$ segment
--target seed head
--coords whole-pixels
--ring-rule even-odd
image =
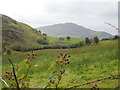
[[[32,51],[31,53],[28,53],[28,55],[27,59],[31,59],[29,58],[35,59],[36,54]]]
[[[67,54],[67,53],[65,53],[64,55],[66,58]]]
[[[70,57],[69,55],[68,57]]]
[[[67,62],[68,65],[70,62]]]
[[[57,57],[60,58],[60,56]]]
[[[61,56],[63,56],[63,53],[60,53]]]
[[[66,61],[69,61],[69,59],[66,59]]]
[[[63,74],[65,73],[65,70],[61,70],[60,73]]]
[[[54,84],[55,81],[53,80],[48,81],[53,84]]]
[[[93,88],[97,88],[97,86],[99,85],[95,84],[91,87]]]
[[[57,59],[56,63],[58,64],[59,62]]]

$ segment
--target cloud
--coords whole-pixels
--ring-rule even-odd
[[[116,26],[118,26],[118,22],[117,24],[118,18],[118,13],[117,9],[118,7],[118,3],[116,2],[79,2],[79,0],[71,0],[71,2],[65,1],[63,3],[63,0],[59,1],[60,2],[54,1],[52,0],[51,2],[46,0],[45,1],[39,0],[3,0],[1,5],[0,8],[1,13],[5,14],[17,20],[28,24],[35,28],[38,27],[46,25],[56,24],[57,23],[72,22],[83,26],[94,30],[101,31],[106,31],[112,34],[117,34],[117,31],[113,28],[109,26],[104,24],[104,22],[108,22]]]

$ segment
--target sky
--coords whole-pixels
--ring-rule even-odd
[[[118,27],[118,0],[0,0],[0,13],[3,14],[4,14],[20,22],[26,23],[34,28],[37,28],[43,26],[51,25],[61,23],[69,23],[69,22],[77,24],[93,30],[98,31],[104,31],[110,33],[114,35],[118,33],[119,32],[112,27],[104,23],[107,22],[117,27]]]

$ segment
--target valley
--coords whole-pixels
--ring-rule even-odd
[[[45,27],[47,32],[51,29],[52,34],[42,31],[46,31],[42,28],[38,29],[35,29],[28,25],[21,22],[19,22],[5,15],[3,15],[2,37],[2,57],[2,71],[2,76],[1,76],[6,82],[9,86],[9,87],[6,86],[4,82],[3,84],[2,82],[3,88],[18,88],[16,84],[19,84],[19,88],[71,88],[93,88],[95,85],[95,88],[115,88],[119,87],[118,81],[119,79],[118,60],[119,55],[118,50],[119,45],[118,42],[119,36],[114,36],[105,32],[98,32],[89,30],[86,28],[77,25],[72,23],[60,24]],[[87,33],[85,33],[81,32],[81,30],[85,32]],[[60,35],[58,35],[58,32],[60,32]],[[70,34],[66,34],[67,31]],[[84,86],[84,82],[89,84],[85,84]],[[47,31],[48,27],[50,27],[49,30],[48,29]],[[78,29],[81,27],[83,29]],[[54,27],[56,31],[53,30]],[[49,68],[53,68],[51,69],[49,71]],[[97,81],[98,82],[94,82],[92,81]],[[64,30],[64,34],[62,34],[63,32]],[[16,73],[16,77],[15,79],[15,75]],[[93,82],[92,83],[88,83],[89,82]],[[57,28],[60,27],[59,29]],[[70,33],[69,31],[70,28]],[[77,30],[75,31],[72,30]],[[106,77],[111,77],[109,78]],[[103,78],[108,78],[106,79]]]

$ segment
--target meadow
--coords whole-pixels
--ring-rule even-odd
[[[65,67],[67,75],[63,77],[60,83],[59,88],[68,88],[76,85],[80,85],[84,83],[90,82],[95,80],[107,77],[112,76],[118,75],[118,41],[116,40],[109,40],[105,41],[102,41],[98,44],[88,45],[90,46],[85,46],[77,48],[67,49],[48,49],[38,50],[34,52],[37,54],[37,55],[34,60],[35,67],[30,73],[30,87],[33,88],[43,88],[46,84],[51,73],[51,71],[47,69],[51,66],[49,65],[53,64],[57,59],[57,55],[58,56],[60,52],[67,53],[69,56],[70,54],[70,64]],[[27,53],[29,52],[20,52],[12,51],[10,55],[4,55],[2,61],[2,73],[3,77],[5,73],[7,71],[12,71],[10,64],[8,60],[8,58],[9,56],[14,64],[19,64],[27,57]],[[97,84],[98,88],[114,88],[118,86],[118,77],[112,77],[114,78],[107,79],[94,83],[77,87],[78,88],[90,88],[94,85],[92,84]],[[5,87],[4,83],[3,86]]]
[[[64,38],[63,36],[64,40],[59,40],[59,37],[52,37],[48,36],[49,39],[51,43],[52,42],[54,43],[52,44],[57,44],[57,45],[61,44],[62,45],[66,45],[67,43],[67,45],[71,44],[75,44],[83,41],[82,39],[71,37],[70,41],[69,39],[68,41],[65,36]]]

